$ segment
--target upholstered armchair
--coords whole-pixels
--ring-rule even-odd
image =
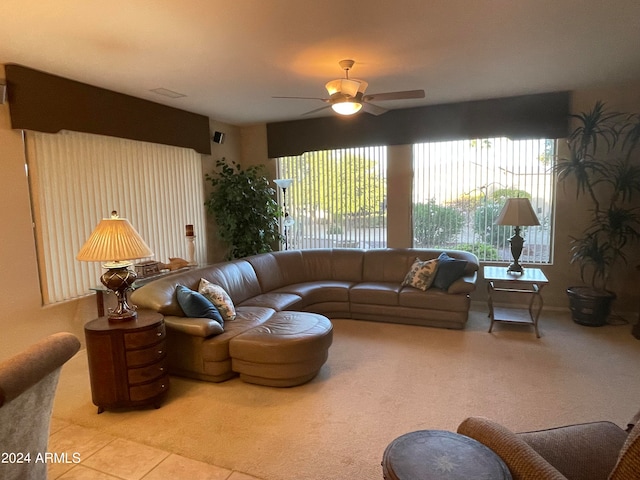
[[[481,417],[469,417],[457,428],[459,433],[475,439],[487,446],[499,455],[508,467],[514,480],[628,480],[640,478],[640,422],[636,423],[640,416],[638,412],[625,431],[613,423],[604,421],[564,426],[532,432],[514,433],[503,426],[489,419]]]
[[[54,397],[61,368],[79,349],[80,343],[77,337],[68,333],[58,333],[45,338],[18,354],[0,363],[0,452],[7,455],[6,462],[0,463],[0,478],[7,480],[41,480],[47,478],[47,465],[44,461],[36,462],[38,454],[44,455],[47,451],[49,429]],[[29,462],[25,461],[26,455],[30,455]]]

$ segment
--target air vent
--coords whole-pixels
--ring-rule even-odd
[[[165,96],[171,98],[177,98],[186,97],[186,95],[181,93],[176,92],[168,89],[162,88],[157,88],[155,89],[151,89],[150,91],[160,95]]]

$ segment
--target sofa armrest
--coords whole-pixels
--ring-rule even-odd
[[[457,431],[461,434],[473,438],[488,447],[501,457],[509,469],[514,480],[526,480],[534,478],[538,480],[566,480],[566,478],[523,440],[514,433],[497,423],[482,417],[469,417],[460,424]]]
[[[223,326],[215,320],[204,318],[178,317],[179,316],[166,316],[164,319],[166,327],[171,330],[178,331],[193,336],[203,337],[205,338],[210,336],[219,334],[224,332]]]
[[[476,290],[477,276],[477,272],[473,272],[473,274],[468,274],[456,280],[451,284],[447,290],[447,293],[451,294],[470,293]]]

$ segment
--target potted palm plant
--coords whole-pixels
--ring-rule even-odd
[[[608,289],[609,283],[614,267],[627,263],[629,250],[640,237],[640,210],[632,203],[640,192],[640,165],[637,148],[640,138],[640,116],[635,113],[610,112],[602,101],[597,101],[590,111],[571,116],[576,124],[568,139],[568,157],[559,159],[555,167],[559,182],[573,181],[576,189],[576,199],[583,198],[588,206],[590,219],[586,227],[579,235],[571,236],[570,262],[579,265],[581,278],[585,285],[570,287],[567,291],[569,297],[573,320],[578,323],[591,326],[605,325],[616,294]]]
[[[223,158],[216,161],[217,171],[213,174],[206,174],[205,179],[209,181],[213,188],[206,202],[208,212],[214,216],[217,226],[218,236],[230,247],[227,256],[228,260],[271,251],[280,242],[279,221],[281,215],[280,208],[275,198],[275,190],[271,187],[265,174],[263,165],[253,165],[243,169],[240,164]]]

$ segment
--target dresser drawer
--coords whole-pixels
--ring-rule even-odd
[[[129,369],[127,373],[128,379],[128,383],[131,385],[150,381],[167,374],[167,369],[163,360],[157,363],[146,367]]]
[[[153,328],[137,332],[127,333],[124,334],[124,343],[126,349],[130,349],[143,348],[153,344],[165,338],[165,330],[164,323],[160,323]]]
[[[126,361],[128,367],[135,367],[154,363],[165,357],[166,353],[166,343],[163,341],[148,348],[136,350],[130,350],[126,351]]]
[[[169,376],[165,374],[165,375],[150,383],[130,387],[130,401],[143,401],[157,396],[167,391],[169,387]]]

